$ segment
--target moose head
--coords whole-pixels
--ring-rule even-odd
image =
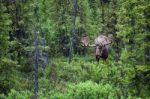
[[[100,58],[104,59],[105,61],[108,57],[108,56],[110,45],[112,42],[112,38],[113,38],[112,34],[108,34],[108,36],[103,36],[105,35],[98,36],[95,40],[95,44],[89,44],[90,42],[90,40],[88,36],[86,36],[82,37],[80,43],[81,41],[82,46],[87,47],[95,47],[95,53],[96,61],[99,62]]]

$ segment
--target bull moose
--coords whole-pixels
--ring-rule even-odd
[[[96,61],[99,62],[100,58],[104,59],[105,61],[108,57],[110,45],[112,42],[112,36],[113,38],[112,34],[108,34],[108,36],[101,35],[96,38],[95,40],[95,44],[89,44],[90,42],[90,40],[88,36],[86,36],[82,37],[80,43],[81,41],[82,46],[87,47],[95,47],[95,53]]]

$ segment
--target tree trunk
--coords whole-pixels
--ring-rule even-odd
[[[77,0],[73,0],[74,6],[74,13],[73,26],[72,34],[70,40],[70,44],[69,57],[69,63],[71,63],[73,56],[73,50],[74,38],[76,37],[74,37],[76,33],[75,22],[76,22],[77,12]]]
[[[38,40],[38,36],[36,28],[36,26],[34,26],[34,31],[35,39],[34,43],[35,41],[35,66],[34,70],[35,68],[34,77],[35,82],[33,83],[35,83],[34,86],[34,99],[38,99],[38,88],[39,90],[38,81],[38,64],[39,66],[38,61],[39,53],[38,42],[39,44]],[[37,17],[37,12],[38,8],[36,7],[34,11],[34,14],[37,19],[37,22],[39,22],[38,15]]]

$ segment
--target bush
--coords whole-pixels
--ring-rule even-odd
[[[32,92],[28,91],[20,91],[20,92],[13,89],[12,89],[10,93],[8,95],[7,99],[30,99],[32,96]]]
[[[6,96],[4,94],[0,94],[0,99],[6,99]]]
[[[117,89],[114,87],[108,84],[98,84],[91,81],[88,81],[81,83],[74,85],[76,84],[70,85],[70,89],[68,93],[68,99],[104,99],[102,98],[107,99],[116,99],[117,97]]]

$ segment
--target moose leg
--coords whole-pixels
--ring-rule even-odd
[[[100,56],[98,55],[96,55],[97,67],[99,64]]]
[[[96,55],[96,60],[98,63],[100,59],[100,55]]]

